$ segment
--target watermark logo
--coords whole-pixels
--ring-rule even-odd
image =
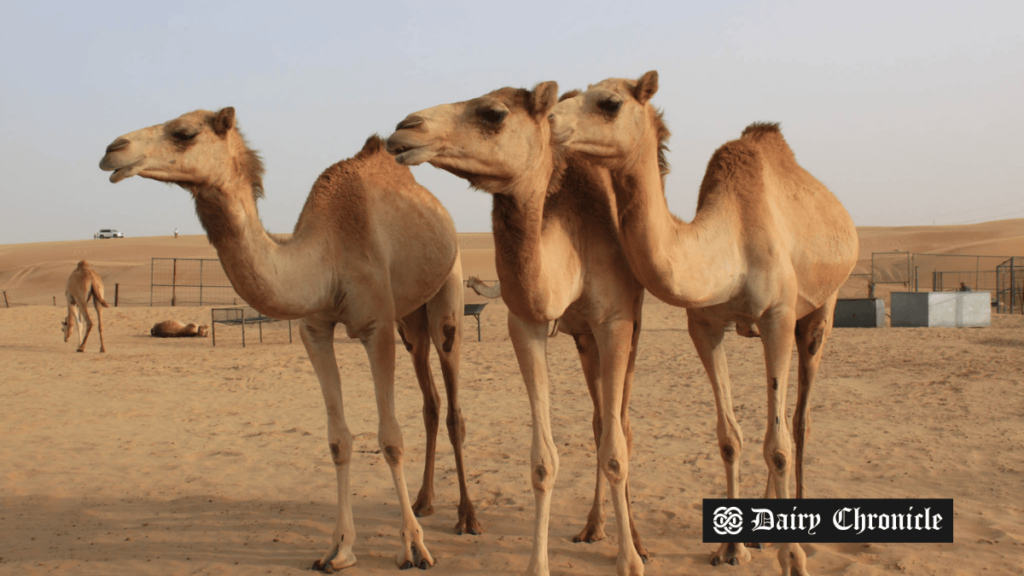
[[[953,539],[953,503],[952,499],[717,499],[704,499],[703,504],[703,540],[709,543],[731,542],[886,543],[951,543]]]
[[[738,507],[719,507],[715,509],[713,519],[713,528],[716,533],[720,535],[734,535],[739,534],[742,530],[743,513]]]

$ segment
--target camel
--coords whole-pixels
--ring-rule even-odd
[[[324,394],[328,442],[337,477],[338,515],[330,550],[312,565],[328,573],[353,565],[355,536],[349,480],[354,440],[344,416],[340,375],[334,352],[335,324],[343,324],[349,337],[360,339],[369,358],[377,402],[379,448],[389,467],[400,505],[402,546],[397,558],[400,568],[427,568],[435,565],[415,516],[433,513],[433,471],[440,402],[429,366],[429,346],[432,341],[437,351],[448,398],[447,428],[454,450],[461,496],[455,532],[481,533],[468,491],[463,462],[464,423],[457,395],[463,307],[462,274],[454,223],[439,201],[415,181],[408,168],[395,165],[379,136],[371,136],[356,156],[328,167],[315,182],[289,241],[268,235],[260,221],[255,202],[263,195],[261,161],[237,128],[233,107],[213,112],[198,110],[161,124],[123,135],[108,146],[100,165],[114,183],[136,175],[181,186],[192,194],[198,216],[236,292],[263,315],[283,319],[300,319],[300,335]],[[410,502],[403,466],[404,447],[394,405],[395,326],[410,353],[424,401],[427,448],[423,484],[415,503]]]
[[[492,299],[500,298],[501,294],[500,281],[493,286],[488,286],[481,281],[479,277],[471,276],[466,281],[468,287],[472,289],[477,294],[484,297]]]
[[[87,339],[92,329],[93,324],[88,311],[88,301],[91,296],[96,311],[98,332],[101,344],[100,352],[105,354],[101,310],[100,306],[109,307],[104,298],[103,284],[99,274],[90,267],[87,261],[81,260],[69,277],[65,293],[68,306],[68,313],[66,319],[62,321],[62,329],[65,343],[69,341],[72,329],[76,331],[79,343],[76,352],[84,352]],[[83,317],[85,326],[84,336],[82,331]]]
[[[166,320],[156,324],[152,327],[150,332],[151,336],[163,338],[200,337],[208,337],[210,329],[209,325],[198,325],[194,323],[184,324],[174,320]]]
[[[388,140],[388,148],[402,165],[416,165],[426,162],[468,180],[473,187],[493,195],[492,225],[496,246],[496,265],[503,299],[509,307],[508,327],[530,400],[533,424],[530,477],[535,497],[534,539],[528,575],[549,574],[547,545],[550,502],[560,463],[550,427],[546,344],[551,321],[575,340],[594,407],[593,428],[597,449],[598,471],[594,502],[586,525],[574,540],[592,542],[604,538],[604,475],[609,481],[617,524],[619,574],[641,575],[646,554],[631,514],[628,493],[628,459],[633,444],[628,409],[639,332],[644,291],[632,274],[616,235],[607,193],[599,190],[611,184],[608,172],[585,162],[565,162],[554,150],[547,116],[556,103],[557,83],[545,82],[530,90],[503,88],[472,100],[438,106],[407,116]]]
[[[658,88],[658,72],[650,71],[636,81],[612,78],[589,87],[587,91],[557,104],[552,117],[553,129],[564,151],[604,165],[611,170],[619,236],[633,272],[648,291],[669,304],[686,308],[690,335],[711,382],[716,402],[718,442],[726,473],[728,498],[737,498],[743,437],[734,415],[723,338],[725,329],[733,324],[741,335],[760,336],[765,354],[768,399],[767,430],[762,452],[769,471],[767,495],[790,498],[789,477],[795,468],[797,498],[804,497],[803,456],[810,425],[809,398],[829,333],[838,291],[856,265],[859,238],[848,212],[828,189],[798,165],[777,124],[755,123],[746,128],[739,139],[724,144],[713,154],[702,182],[694,220],[686,224],[668,211],[663,179],[669,167],[664,155],[669,132],[651,101]],[[807,574],[805,553],[798,544],[781,544],[778,556],[784,574]],[[792,435],[786,418],[786,397],[791,353],[795,343],[798,353],[798,384]],[[742,544],[723,544],[712,556],[712,564],[746,562],[751,554]]]

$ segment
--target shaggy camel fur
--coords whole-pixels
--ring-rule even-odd
[[[210,328],[208,325],[198,325],[194,323],[184,324],[174,320],[166,320],[154,325],[151,329],[151,336],[163,338],[202,337],[208,337]]]
[[[473,290],[477,294],[484,297],[492,299],[500,298],[501,294],[500,281],[493,286],[488,286],[476,276],[470,276],[467,280],[467,286]]]
[[[493,195],[492,223],[496,247],[496,265],[504,300],[509,308],[508,324],[513,345],[529,395],[533,417],[533,437],[530,474],[536,501],[533,549],[527,574],[549,574],[547,545],[550,502],[559,464],[550,424],[546,348],[548,323],[557,320],[559,329],[574,337],[594,407],[593,427],[597,446],[598,471],[594,502],[587,524],[576,540],[595,541],[604,537],[604,475],[609,480],[617,523],[619,574],[642,574],[645,552],[631,515],[628,494],[628,461],[632,443],[628,406],[641,318],[643,289],[632,274],[617,237],[606,188],[610,186],[609,172],[585,162],[565,162],[553,150],[548,115],[556,102],[557,84],[545,81],[532,90],[504,88],[472,100],[430,108],[408,116],[389,139],[387,146],[401,164],[413,165],[427,162],[468,180],[472,186]]]
[[[97,325],[101,344],[100,352],[105,353],[101,310],[100,306],[109,307],[103,298],[104,290],[101,278],[89,265],[87,261],[81,260],[69,277],[65,293],[68,306],[68,315],[62,322],[62,328],[65,343],[69,341],[72,329],[76,332],[79,342],[76,352],[84,352],[87,339],[92,329],[93,324],[88,311],[88,299],[92,297],[97,319]],[[84,321],[85,327],[84,336],[81,327]]]
[[[748,125],[740,139],[723,144],[712,156],[701,185],[695,218],[688,224],[669,213],[662,183],[668,168],[664,153],[668,130],[650,100],[658,89],[658,74],[652,70],[638,80],[607,79],[557,106],[552,119],[555,132],[567,150],[611,168],[619,234],[632,270],[651,293],[667,303],[687,308],[688,331],[712,383],[716,403],[718,442],[726,473],[728,498],[737,498],[743,437],[733,411],[723,336],[727,327],[735,323],[738,331],[752,333],[752,325],[760,332],[767,371],[768,410],[763,455],[769,471],[767,495],[790,498],[789,477],[795,468],[798,499],[804,496],[802,463],[809,426],[809,396],[830,330],[838,291],[856,264],[859,240],[851,217],[832,193],[799,165],[776,124]],[[806,574],[806,555],[798,544],[781,544],[778,556],[784,574]],[[787,422],[786,398],[790,360],[794,344],[798,352],[798,384],[792,434]],[[746,562],[750,552],[741,544],[724,544],[712,555],[712,564]]]
[[[114,171],[110,179],[114,183],[135,175],[180,185],[192,194],[198,215],[236,292],[262,314],[281,319],[301,319],[300,334],[323,391],[328,418],[328,441],[337,476],[338,516],[330,550],[313,565],[328,572],[353,565],[355,536],[349,484],[353,439],[344,417],[340,375],[334,352],[334,327],[341,322],[349,336],[360,339],[369,358],[378,406],[380,450],[390,469],[402,512],[400,567],[428,567],[434,565],[415,514],[432,514],[434,460],[440,400],[429,367],[429,344],[436,346],[448,398],[447,428],[454,450],[461,496],[456,533],[481,531],[467,488],[461,451],[466,431],[457,396],[463,303],[462,273],[453,221],[438,200],[416,182],[408,168],[397,166],[384,149],[383,139],[372,135],[357,156],[327,168],[315,182],[289,242],[268,235],[260,221],[255,202],[262,194],[262,164],[236,127],[233,107],[216,112],[194,111],[173,120],[119,137],[108,147],[99,167]],[[415,504],[410,501],[404,471],[404,446],[394,407],[395,325],[411,355],[424,400],[427,446],[423,485]]]

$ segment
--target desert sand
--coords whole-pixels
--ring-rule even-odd
[[[61,338],[64,283],[78,259],[88,259],[106,282],[108,302],[116,282],[129,302],[132,291],[148,291],[151,257],[216,258],[204,236],[0,245],[0,281],[11,307],[0,306],[0,574],[302,574],[326,550],[336,514],[335,477],[326,441],[326,420],[318,384],[297,334],[290,344],[287,323],[265,325],[262,344],[249,333],[243,349],[238,328],[218,327],[216,348],[209,338],[163,340],[149,337],[150,326],[163,319],[209,323],[210,307],[121,306],[103,311],[107,354],[99,354],[95,334],[82,355]],[[926,574],[1024,574],[1024,315],[993,315],[992,327],[970,329],[836,329],[828,343],[812,400],[812,430],[805,466],[809,497],[954,498],[954,544],[806,545],[811,572],[818,575]],[[647,297],[631,408],[635,439],[629,478],[636,521],[652,557],[646,574],[773,575],[778,573],[774,547],[754,551],[747,565],[711,567],[707,561],[716,545],[701,542],[701,499],[725,495],[724,473],[715,438],[714,404],[709,384],[686,332],[685,312]],[[458,493],[450,444],[443,429],[439,443],[436,513],[420,520],[439,575],[520,574],[529,561],[534,499],[529,480],[530,410],[505,325],[506,307],[492,300],[482,315],[483,342],[476,342],[476,321],[465,318],[461,390],[468,431],[466,461],[484,535],[454,536]],[[595,467],[590,404],[571,337],[560,335],[549,341],[553,430],[561,459],[549,529],[553,575],[615,574],[614,514],[608,502],[607,540],[592,544],[573,544],[591,504]],[[337,347],[348,422],[356,439],[352,479],[358,562],[351,574],[396,574],[399,512],[387,466],[378,452],[373,388],[363,348],[339,330]],[[861,228],[861,265],[870,269],[870,252],[886,250],[1003,255],[1024,254],[1024,220],[955,227]],[[736,410],[746,441],[741,460],[741,496],[760,497],[766,476],[761,446],[765,425],[764,363],[759,341],[727,335]],[[410,492],[419,490],[424,444],[420,397],[410,363],[401,351],[397,364],[397,406],[405,440]],[[488,234],[461,235],[464,273],[494,280],[493,245]],[[471,292],[466,302],[485,301]]]

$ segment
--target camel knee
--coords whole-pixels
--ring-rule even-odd
[[[343,438],[330,441],[329,444],[332,460],[336,467],[342,467],[346,466],[351,462],[352,448],[352,443],[350,435],[347,441]]]
[[[617,485],[628,477],[628,457],[623,439],[619,438],[614,438],[602,443],[601,449],[599,449],[599,464],[605,476],[611,485]]]
[[[551,492],[557,472],[557,462],[546,460],[538,463],[533,466],[531,472],[531,481],[535,492],[542,492],[546,493]]]
[[[385,459],[389,466],[394,467],[402,465],[404,453],[404,449],[400,444],[394,443],[381,443],[381,451]]]
[[[719,446],[720,454],[724,463],[728,465],[738,462],[742,451],[742,439],[731,437],[719,441]]]
[[[457,327],[455,323],[455,319],[451,317],[446,317],[442,329],[442,334],[443,338],[442,345],[442,349],[445,353],[449,353],[452,351],[457,333]]]

